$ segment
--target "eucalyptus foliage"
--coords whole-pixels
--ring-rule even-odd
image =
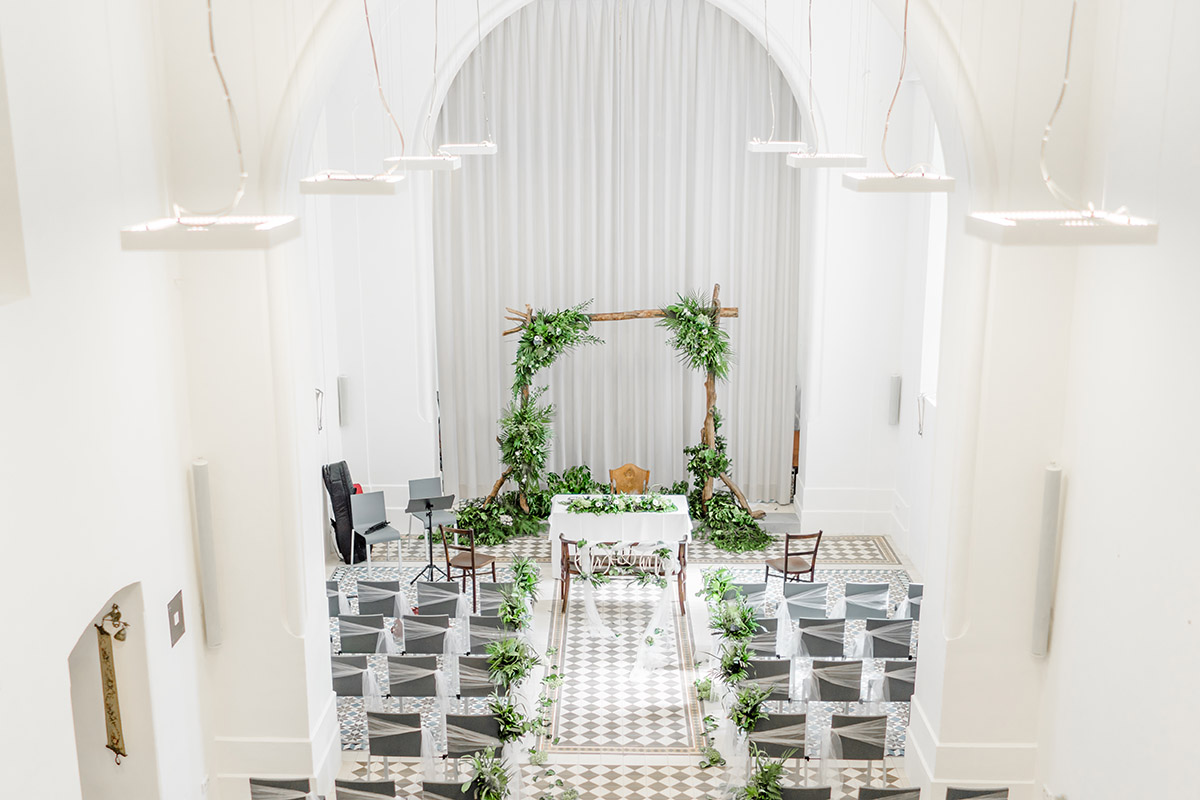
[[[489,643],[486,648],[488,666],[490,679],[506,689],[515,686],[525,679],[541,662],[537,654],[529,644],[521,637],[511,637]]]
[[[522,556],[518,556],[510,563],[510,570],[513,576],[513,583],[517,589],[534,603],[537,601],[539,592],[540,569],[532,558]]]
[[[532,620],[532,615],[527,602],[525,593],[519,588],[514,586],[512,589],[501,591],[501,603],[498,610],[498,615],[507,628],[517,631],[522,631],[530,627]]]
[[[552,365],[559,356],[580,346],[602,343],[601,339],[589,333],[591,321],[585,310],[591,304],[590,300],[582,304],[554,312],[538,309],[523,327],[514,362],[513,395],[519,394],[523,388],[531,386],[536,373]]]
[[[736,641],[726,643],[721,646],[720,655],[719,671],[722,679],[727,685],[731,686],[749,677],[750,661],[754,654],[744,642]]]
[[[737,642],[750,640],[760,629],[754,609],[741,596],[716,604],[710,610],[709,627],[717,634],[725,639]]]
[[[689,367],[706,373],[710,372],[723,381],[728,376],[732,354],[729,336],[720,326],[717,311],[703,295],[694,292],[687,295],[676,295],[679,301],[662,309],[664,316],[657,325],[669,330],[669,342],[679,353],[680,359]]]

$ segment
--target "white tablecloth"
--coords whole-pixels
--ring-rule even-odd
[[[674,512],[662,513],[579,514],[567,512],[566,504],[569,500],[589,495],[555,495],[552,500],[552,508],[550,517],[551,573],[555,578],[559,577],[561,550],[561,540],[598,542],[639,542],[649,544],[657,542],[687,542],[691,540],[692,525],[686,497],[681,495],[664,495],[677,506]]]

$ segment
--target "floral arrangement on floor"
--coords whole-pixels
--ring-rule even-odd
[[[574,498],[566,503],[566,510],[570,513],[579,514],[670,513],[678,510],[676,504],[658,492],[641,495],[620,494],[595,497]]]

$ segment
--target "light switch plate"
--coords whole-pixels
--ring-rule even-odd
[[[172,648],[179,640],[185,631],[182,591],[181,589],[172,599],[167,605]]]

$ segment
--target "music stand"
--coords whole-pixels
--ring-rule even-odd
[[[430,582],[436,580],[439,573],[445,580],[449,580],[449,576],[446,571],[437,566],[433,562],[432,519],[432,513],[436,510],[448,510],[453,504],[455,498],[453,494],[440,497],[411,499],[405,511],[410,514],[424,514],[426,518],[426,529],[429,552],[429,561],[410,582],[410,585],[421,579],[428,573]]]

